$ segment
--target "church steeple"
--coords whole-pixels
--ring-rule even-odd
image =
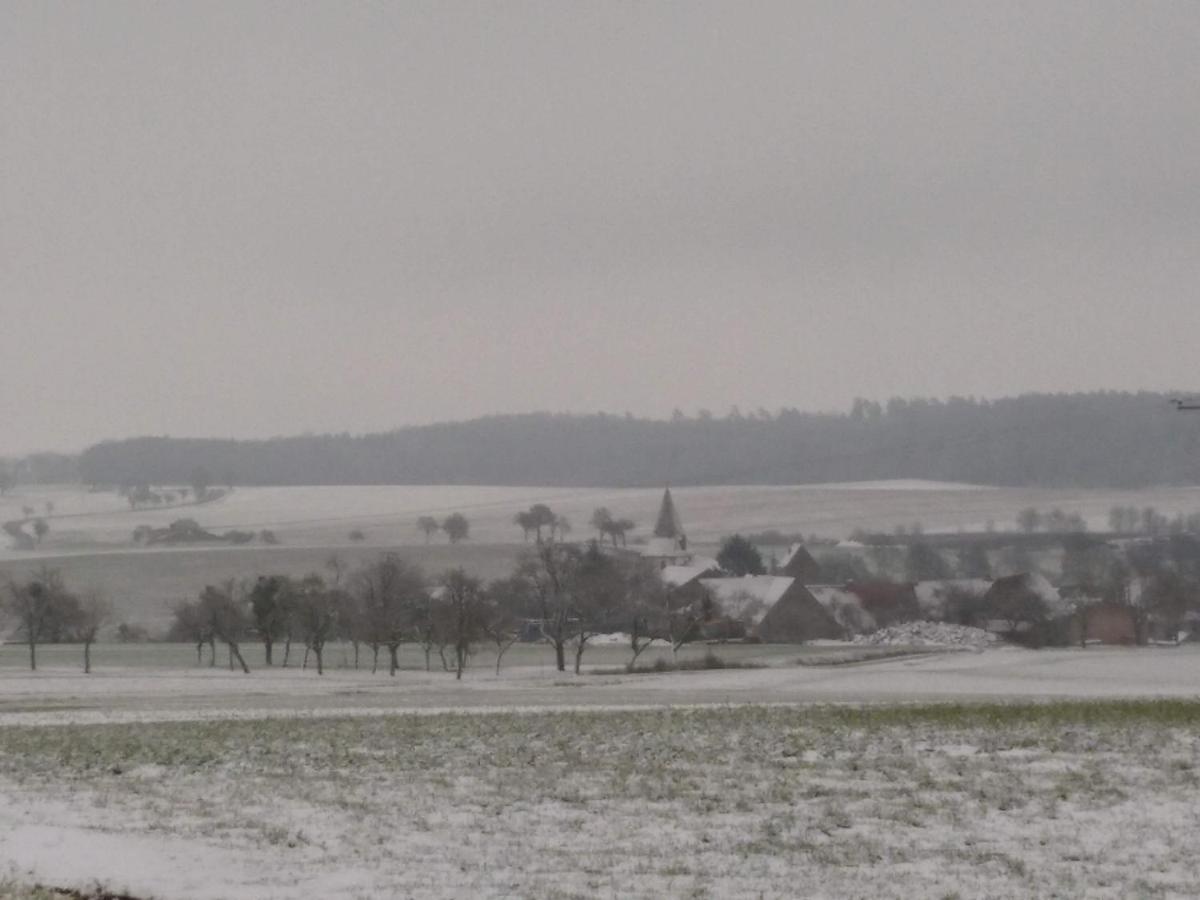
[[[665,489],[656,524],[654,530],[654,536],[661,538],[670,538],[678,540],[685,540],[683,529],[669,488]]]

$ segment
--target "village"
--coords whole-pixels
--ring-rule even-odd
[[[763,565],[761,554],[738,535],[723,545],[743,551],[724,560],[692,552],[669,488],[665,490],[653,536],[637,552],[658,567],[664,584],[690,604],[714,601],[720,615],[707,628],[707,637],[751,639],[768,643],[797,643],[825,640],[869,640],[876,634],[890,643],[923,645],[945,642],[981,647],[1001,639],[1029,647],[1079,645],[1175,645],[1191,636],[1200,622],[1200,543],[1190,534],[1123,535],[1114,539],[1086,535],[1080,528],[1061,534],[1004,536],[996,534],[957,536],[958,549],[944,553],[935,548],[936,537],[918,534],[897,545],[894,537],[878,536],[869,544],[856,540],[825,542],[825,556],[843,571],[850,560],[862,576],[836,581],[803,542],[791,543],[781,557]],[[944,570],[946,577],[885,578],[870,574],[863,559],[890,555],[894,568],[919,577],[925,569]],[[1023,549],[1007,555],[1007,563],[1031,567],[993,577],[985,543],[1006,549],[1016,539]],[[1044,548],[1063,545],[1055,563],[1061,576],[1057,585],[1033,565],[1035,557],[1025,545]],[[1114,523],[1123,518],[1136,531],[1139,519],[1114,509]],[[945,555],[959,557],[961,571],[953,578]],[[919,623],[948,623],[961,630],[921,628]],[[1164,530],[1151,515],[1147,520],[1155,532]]]

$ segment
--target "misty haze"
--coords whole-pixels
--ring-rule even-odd
[[[0,308],[6,371],[0,407],[0,889],[3,900],[258,900],[265,898],[1183,897],[1200,895],[1194,844],[1200,727],[1200,252],[1200,8],[1188,3],[645,3],[25,2],[0,2]]]

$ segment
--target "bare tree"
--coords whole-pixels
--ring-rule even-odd
[[[202,665],[202,649],[207,643],[210,648],[210,666],[215,665],[215,640],[209,627],[204,619],[198,602],[183,602],[176,605],[173,610],[174,618],[168,633],[168,639],[196,643],[197,665]]]
[[[633,520],[626,518],[619,518],[611,522],[609,526],[609,532],[612,538],[613,544],[615,547],[619,539],[621,546],[626,546],[627,533],[636,529],[636,524]]]
[[[462,568],[446,571],[441,580],[441,586],[445,589],[441,592],[440,603],[443,607],[448,641],[454,652],[456,680],[460,680],[473,647],[485,634],[484,626],[486,619],[483,593],[479,580],[465,574]]]
[[[579,563],[574,572],[571,615],[568,620],[574,649],[574,672],[578,675],[581,669],[581,661],[589,640],[596,635],[613,631],[616,621],[625,602],[626,584],[624,575],[616,561],[602,552],[596,542],[592,541],[579,559]]]
[[[435,518],[429,515],[425,515],[418,518],[416,525],[418,530],[423,531],[426,545],[430,542],[432,536],[441,529],[441,526]]]
[[[677,658],[679,649],[699,637],[705,623],[712,621],[717,609],[717,605],[710,591],[701,587],[694,591],[666,590],[662,595],[664,606],[665,636],[669,643],[673,659]]]
[[[275,642],[290,631],[293,602],[291,583],[284,575],[259,576],[249,593],[250,610],[255,630],[264,648],[264,661],[267,666],[273,666],[273,647]]]
[[[398,650],[427,591],[426,582],[421,570],[395,554],[386,554],[382,558],[360,570],[353,579],[352,590],[362,611],[364,633],[373,649],[386,645],[389,652],[390,675],[394,676],[399,668]]]
[[[638,564],[629,572],[624,614],[629,631],[632,655],[626,667],[631,672],[636,665],[638,658],[658,640],[664,639],[668,633],[667,621],[668,597],[668,588],[653,567],[645,564]]]
[[[503,655],[521,638],[521,611],[529,606],[531,589],[527,581],[516,576],[494,581],[488,585],[485,598],[486,604],[483,631],[496,647],[496,659],[495,672],[499,677]]]
[[[453,545],[469,537],[469,522],[467,518],[460,513],[454,513],[446,517],[442,523],[441,527]]]
[[[112,606],[98,591],[90,591],[81,600],[76,618],[75,634],[77,639],[83,643],[84,651],[84,674],[91,674],[91,647],[96,641],[100,630],[112,616]]]
[[[324,675],[324,648],[329,639],[334,635],[339,617],[338,601],[341,595],[339,591],[329,588],[319,574],[309,574],[297,585],[297,620],[302,638],[307,649],[311,650],[315,658],[318,675]]]
[[[523,511],[516,514],[513,520],[523,531],[523,540],[527,542],[530,534],[536,530],[536,524],[530,511]]]
[[[35,533],[36,542],[40,544],[44,538],[50,531],[50,527],[47,521],[42,517],[34,519],[32,526]]]
[[[220,587],[206,586],[200,597],[200,609],[202,618],[215,638],[227,646],[230,656],[230,666],[235,659],[245,674],[249,674],[250,670],[240,651],[240,642],[244,637],[247,630],[248,618],[243,605],[238,599],[238,586],[233,580],[229,580]]]
[[[63,636],[78,606],[78,600],[66,589],[60,573],[56,570],[43,566],[33,578],[21,583],[10,580],[3,602],[3,613],[17,623],[17,633],[28,646],[31,671],[37,669],[37,644]]]
[[[534,603],[544,635],[554,647],[557,671],[566,671],[566,647],[570,634],[576,572],[580,564],[581,551],[576,547],[551,541],[539,540],[536,548],[522,555],[518,563],[516,574],[527,580],[532,587]]]

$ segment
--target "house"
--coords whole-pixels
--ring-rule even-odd
[[[711,566],[693,561],[691,565],[666,565],[660,569],[660,577],[666,586],[673,589],[685,589],[695,584],[702,578],[719,576],[720,572],[719,566],[713,565]]]
[[[1084,609],[1081,639],[1085,641],[1097,641],[1104,644],[1133,645],[1137,642],[1137,627],[1132,610],[1125,606],[1110,602],[1091,603]]]
[[[790,546],[786,556],[775,573],[798,579],[804,584],[821,584],[823,580],[820,565],[802,543],[795,543]]]
[[[858,634],[868,634],[874,632],[878,627],[873,616],[863,607],[861,599],[855,594],[838,585],[806,585],[808,590],[842,630],[841,638],[849,639]]]
[[[725,619],[743,624],[746,634],[771,643],[796,643],[819,638],[841,638],[844,632],[842,628],[800,581],[791,577],[763,575],[734,578],[701,578],[698,583],[708,591],[719,606]]]

